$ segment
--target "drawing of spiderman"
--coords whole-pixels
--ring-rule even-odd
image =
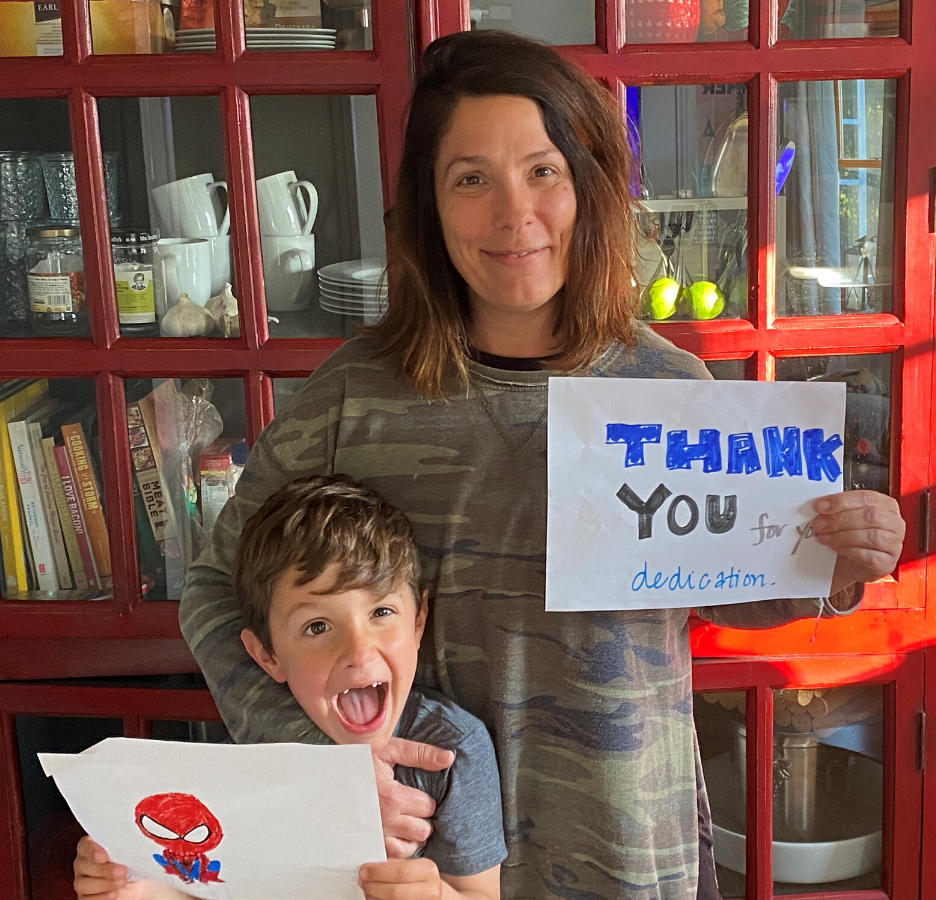
[[[179,878],[186,884],[224,881],[219,877],[221,864],[219,860],[211,861],[206,854],[218,846],[223,837],[220,823],[202,802],[192,795],[179,793],[167,793],[148,796],[139,802],[135,809],[135,821],[144,835],[163,846],[163,852],[152,856],[166,872]]]

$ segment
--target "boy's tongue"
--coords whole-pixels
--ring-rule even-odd
[[[364,725],[375,719],[379,713],[381,708],[379,689],[371,685],[363,688],[351,689],[344,693],[338,695],[338,703],[341,713],[348,722],[355,725]]]

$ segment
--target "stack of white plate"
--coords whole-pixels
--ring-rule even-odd
[[[246,30],[246,49],[251,50],[326,50],[335,49],[336,37],[336,29],[299,27],[295,28],[249,27]],[[202,28],[176,31],[176,52],[214,52],[216,44],[215,30]]]
[[[382,257],[360,260],[348,261],[325,266],[319,269],[320,304],[323,310],[345,316],[363,317],[368,321],[375,321],[385,313],[387,306],[387,290],[384,276],[386,263]]]

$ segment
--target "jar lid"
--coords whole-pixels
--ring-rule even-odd
[[[80,228],[76,226],[70,226],[62,224],[51,224],[27,228],[27,237],[45,239],[55,238],[78,237],[80,234]]]
[[[155,229],[149,231],[132,228],[123,228],[121,229],[112,229],[110,239],[112,245],[124,246],[129,245],[136,245],[155,242],[159,240],[159,231]]]

